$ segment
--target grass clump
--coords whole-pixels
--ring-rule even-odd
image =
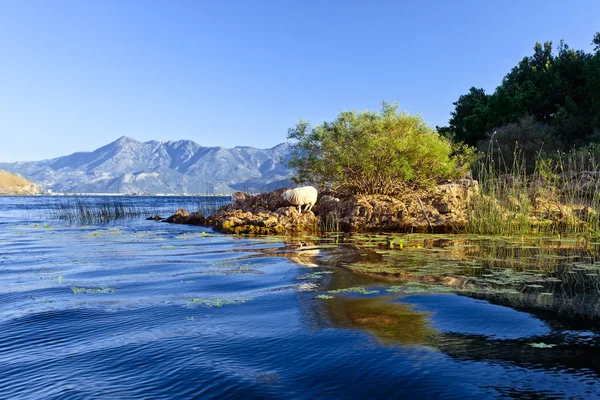
[[[472,199],[468,216],[467,231],[472,234],[517,236],[534,234],[553,235],[581,235],[589,238],[600,237],[600,217],[597,210],[600,210],[600,169],[593,151],[585,153],[574,151],[567,153],[559,153],[553,158],[542,158],[540,153],[532,173],[528,172],[524,154],[517,145],[511,157],[512,165],[507,165],[501,151],[496,148],[492,137],[489,143],[488,152],[480,163],[475,175],[479,182],[479,191]]]

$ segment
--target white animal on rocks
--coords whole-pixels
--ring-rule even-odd
[[[297,205],[300,213],[302,213],[302,206],[306,205],[305,211],[310,211],[317,201],[318,194],[317,189],[311,186],[298,187],[300,188],[290,189],[286,190],[283,194],[283,199],[289,202],[293,205]]]

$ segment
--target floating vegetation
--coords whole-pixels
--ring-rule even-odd
[[[315,291],[317,289],[317,285],[313,283],[303,283],[297,286],[297,287],[299,291],[307,292],[311,291]]]
[[[451,293],[498,302],[512,306],[522,306],[564,311],[569,313],[578,312],[588,316],[600,316],[600,245],[586,243],[583,247],[581,241],[567,237],[503,237],[471,235],[379,234],[350,235],[347,242],[330,251],[329,257],[321,259],[332,266],[340,267],[356,276],[346,286],[376,285],[380,282],[400,282],[388,288],[389,293],[409,294],[428,293],[434,294]],[[388,242],[403,240],[403,248],[389,248]],[[331,281],[333,288],[345,287],[336,281],[341,277]]]
[[[555,344],[549,344],[541,342],[537,343],[529,343],[529,346],[536,348],[544,349],[548,348],[552,348],[558,346]]]
[[[191,303],[203,306],[210,307],[221,307],[225,305],[231,305],[244,303],[252,299],[244,296],[234,296],[232,297],[221,297],[203,298],[205,299],[199,298],[194,298],[190,299]]]
[[[363,287],[350,287],[348,288],[338,289],[334,290],[330,290],[327,292],[332,294],[349,293],[355,293],[367,295],[376,294],[380,293],[379,292],[378,290],[368,290]]]
[[[333,271],[322,271],[318,272],[299,275],[295,279],[302,280],[318,279],[320,278],[324,275],[333,274]]]
[[[73,293],[77,295],[80,294],[98,294],[111,293],[116,292],[116,289],[107,287],[90,288],[76,287],[71,287]]]
[[[423,284],[415,282],[408,282],[404,285],[392,286],[387,289],[387,292],[396,293],[412,294],[425,293],[444,293],[455,292],[458,290],[453,288],[439,285],[431,285]]]
[[[315,298],[320,299],[332,299],[335,297],[333,296],[324,294],[320,294],[316,296],[315,297]]]

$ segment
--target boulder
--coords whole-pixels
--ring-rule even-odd
[[[178,209],[174,215],[172,215],[165,220],[165,222],[179,224],[183,224],[204,226],[206,223],[206,218],[202,212],[196,212],[190,213],[182,209]]]

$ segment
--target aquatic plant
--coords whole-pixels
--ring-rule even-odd
[[[333,296],[332,296],[324,294],[320,294],[316,296],[315,297],[315,298],[320,299],[332,299],[335,297]]]
[[[453,288],[440,285],[433,285],[423,284],[416,282],[408,282],[403,285],[390,286],[387,290],[387,292],[396,293],[412,294],[427,293],[442,293],[455,292],[460,290],[457,288]]]
[[[313,273],[298,275],[295,279],[301,280],[305,280],[316,279],[320,278],[324,275],[333,274],[333,272],[331,271],[321,271]]]
[[[90,288],[76,287],[72,287],[72,292],[75,294],[96,294],[111,293],[116,292],[116,289],[107,287]]]
[[[222,297],[198,298],[194,298],[190,299],[191,303],[208,307],[221,307],[225,305],[231,305],[244,303],[252,299],[250,297],[240,296],[233,296],[229,297]]]
[[[556,344],[549,344],[541,342],[537,343],[529,343],[529,346],[536,348],[538,348],[543,349],[556,347]]]
[[[348,288],[338,289],[334,290],[330,290],[327,292],[332,294],[347,293],[355,293],[368,295],[373,294],[377,294],[380,292],[377,290],[368,290],[362,287],[350,287]]]
[[[151,203],[142,201],[140,197],[120,196],[76,196],[57,199],[53,199],[46,206],[50,218],[62,220],[72,223],[86,224],[101,223],[106,223],[121,219],[128,219],[160,215],[166,211]],[[169,213],[173,213],[179,208],[184,208],[190,210],[199,211],[208,216],[230,201],[230,196],[215,196],[213,197],[176,197],[177,204],[173,204]]]

